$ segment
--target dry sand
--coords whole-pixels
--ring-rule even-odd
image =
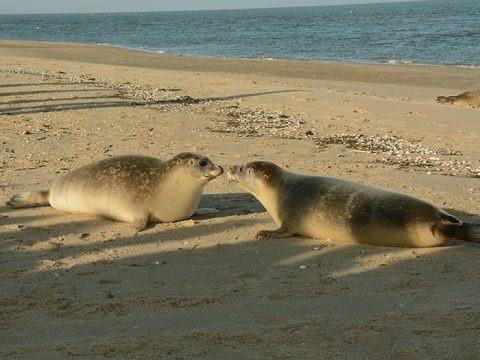
[[[128,224],[59,212],[49,207],[12,210],[0,205],[0,358],[5,359],[226,359],[480,359],[480,247],[466,244],[430,249],[408,249],[362,246],[301,237],[261,241],[253,240],[257,230],[275,228],[272,220],[255,199],[221,177],[208,185],[201,205],[219,208],[219,213],[173,224],[158,224],[135,236]],[[480,222],[480,110],[436,104],[436,96],[457,94],[480,83],[480,69],[394,65],[360,65],[314,62],[266,61],[179,57],[84,45],[0,41],[0,196],[3,200],[23,190],[46,188],[51,180],[79,166],[107,156],[134,153],[166,158],[182,151],[197,151],[224,165],[265,158],[297,172],[337,176],[408,193],[436,203],[465,220]]]

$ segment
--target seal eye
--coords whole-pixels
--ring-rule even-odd
[[[239,169],[240,172],[243,172],[243,167],[242,165]]]
[[[247,173],[250,174],[252,174],[252,169],[248,169]]]
[[[205,159],[202,159],[199,163],[200,166],[203,167],[207,165],[208,163],[209,162]]]
[[[190,161],[191,166],[192,165],[196,162],[192,159]]]

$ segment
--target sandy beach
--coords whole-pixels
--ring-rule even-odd
[[[220,212],[175,223],[157,224],[136,235],[129,224],[60,212],[50,207],[11,210],[3,204],[11,195],[27,190],[46,189],[51,181],[80,166],[112,155],[141,154],[166,159],[182,151],[196,151],[225,166],[264,158],[295,172],[339,177],[407,193],[435,203],[465,221],[480,223],[480,108],[438,104],[435,97],[453,95],[480,85],[480,68],[429,66],[349,64],[327,62],[204,58],[155,54],[100,46],[60,43],[0,41],[0,305],[0,359],[367,359],[480,359],[480,266],[480,246],[456,242],[440,248],[420,249],[375,247],[300,237],[255,241],[255,232],[276,227],[259,202],[223,176],[208,184],[200,206],[217,208]]]

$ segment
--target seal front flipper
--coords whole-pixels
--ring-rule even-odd
[[[146,229],[147,228],[148,220],[148,216],[144,217],[135,219],[132,221],[132,225],[135,231],[136,232],[140,232]]]
[[[290,230],[287,226],[282,225],[281,227],[275,230],[264,230],[260,231],[255,235],[255,239],[261,240],[262,239],[284,238],[292,236],[296,234]]]

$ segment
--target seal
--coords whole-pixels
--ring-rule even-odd
[[[423,247],[439,246],[452,239],[476,242],[480,242],[480,224],[467,224],[432,204],[411,196],[337,178],[303,175],[287,171],[273,163],[264,161],[257,161],[230,167],[227,172],[229,178],[255,196],[267,210],[279,228],[275,230],[261,230],[255,237],[259,239],[287,237],[297,235],[313,238],[329,238],[334,240],[382,246]]]
[[[79,168],[54,181],[46,191],[30,191],[15,195],[6,204],[12,208],[49,205],[64,212],[90,214],[125,222],[131,222],[137,231],[145,229],[148,222],[172,222],[190,218],[196,211],[203,214],[216,211],[213,209],[197,209],[204,187],[207,183],[223,173],[222,167],[214,164],[206,157],[192,153],[181,153],[165,161],[156,158],[136,155],[129,155],[107,158]]]
[[[435,99],[438,103],[447,104],[451,104],[461,106],[480,107],[480,88],[477,89],[474,89],[467,91],[455,96],[439,96]]]

